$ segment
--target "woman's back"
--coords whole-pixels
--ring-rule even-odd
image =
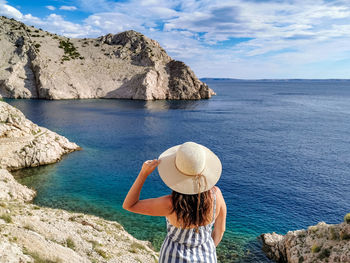
[[[163,243],[160,254],[160,262],[166,263],[171,262],[216,262],[216,247],[222,239],[226,223],[226,205],[220,189],[215,186],[221,175],[222,167],[219,158],[209,149],[204,146],[191,142],[187,142],[181,145],[174,146],[165,151],[159,156],[159,160],[149,160],[144,163],[139,174],[130,189],[123,203],[123,208],[134,213],[155,216],[165,216],[167,220],[167,236]],[[174,192],[170,195],[140,200],[140,193],[146,179],[158,165],[159,174],[164,183]]]
[[[172,225],[166,216],[167,228],[167,235],[163,243],[161,248],[159,261],[160,263],[171,262],[177,262],[181,263],[190,262],[216,262],[216,250],[214,242],[212,238],[212,229],[215,222],[216,204],[216,192],[212,189],[211,191],[213,198],[211,223],[195,228],[182,228]]]

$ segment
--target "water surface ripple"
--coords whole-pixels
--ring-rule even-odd
[[[138,238],[151,240],[156,249],[160,247],[166,231],[164,219],[132,214],[123,210],[121,204],[141,165],[144,160],[156,158],[163,150],[186,141],[194,141],[205,145],[214,151],[222,161],[223,167],[222,177],[218,184],[222,191],[228,207],[227,230],[222,243],[218,248],[219,262],[270,262],[260,251],[260,242],[257,238],[261,233],[274,231],[280,233],[309,226],[321,221],[338,224],[349,210],[350,196],[350,134],[350,81],[216,81],[207,82],[219,94],[210,100],[194,101],[154,101],[150,102],[121,100],[78,100],[74,101],[8,100],[10,104],[22,110],[29,119],[38,124],[58,132],[83,147],[82,151],[67,155],[62,162],[42,167],[22,170],[16,173],[19,181],[39,191],[34,203],[46,206],[90,213],[121,222],[129,232]],[[143,199],[171,193],[156,174],[152,174],[146,182],[142,194]]]

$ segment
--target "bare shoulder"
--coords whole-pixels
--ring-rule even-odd
[[[214,186],[213,189],[215,194],[217,198],[222,199],[223,199],[223,196],[221,191],[219,187],[218,186]]]
[[[214,192],[215,196],[216,194],[216,198],[217,202],[216,200],[217,210],[220,211],[222,209],[226,209],[226,204],[221,191],[219,187],[218,186],[214,186],[213,188]]]

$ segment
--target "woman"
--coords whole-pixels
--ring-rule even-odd
[[[220,242],[225,231],[226,217],[226,205],[220,189],[215,186],[220,177],[222,169],[220,160],[214,153],[207,148],[199,144],[192,142],[186,142],[186,143],[172,147],[161,154],[158,160],[149,160],[144,163],[139,174],[124,200],[123,208],[132,212],[146,215],[157,216],[165,216],[167,224],[167,235],[161,247],[159,262],[217,262],[216,253],[216,247]],[[148,175],[152,173],[157,166],[161,178],[167,186],[173,190],[173,194],[151,199],[139,200],[141,189]]]

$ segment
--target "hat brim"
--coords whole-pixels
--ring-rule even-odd
[[[205,163],[205,167],[200,178],[200,189],[198,189],[198,180],[196,180],[194,176],[185,175],[178,170],[175,165],[176,152],[180,145],[178,145],[170,148],[163,152],[159,157],[160,162],[158,166],[158,171],[161,178],[166,185],[173,190],[180,193],[187,194],[196,194],[199,192],[204,192],[212,188],[216,184],[219,179],[221,175],[222,170],[222,166],[220,161],[218,157],[209,149],[205,146],[201,145],[205,151],[206,160]]]

